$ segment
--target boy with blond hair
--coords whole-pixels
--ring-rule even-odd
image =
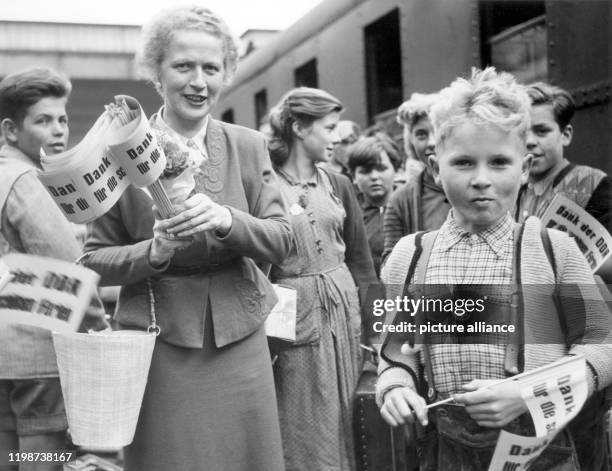
[[[546,343],[528,343],[522,338],[509,333],[473,335],[466,340],[458,334],[426,335],[418,342],[408,342],[393,359],[384,342],[377,386],[377,397],[383,418],[393,426],[417,421],[425,430],[417,444],[421,470],[485,470],[490,463],[501,428],[520,435],[533,435],[533,425],[516,381],[494,384],[523,370],[531,370],[572,354],[583,354],[586,360],[589,396],[612,382],[612,348],[600,339],[610,339],[610,316],[601,303],[585,303],[583,330],[571,339],[562,335],[563,329],[553,327],[561,322],[550,297],[524,298],[520,314],[515,301],[514,283],[552,285],[556,283],[579,285],[584,299],[601,300],[587,263],[572,239],[559,231],[547,230],[546,237],[552,249],[554,268],[548,257],[539,219],[529,218],[519,227],[510,215],[521,183],[527,180],[530,162],[525,150],[525,141],[529,123],[529,97],[511,75],[488,68],[483,71],[474,71],[470,80],[458,79],[445,89],[431,111],[436,140],[436,156],[433,167],[435,181],[442,186],[451,205],[448,217],[438,231],[404,237],[396,245],[383,269],[382,276],[391,299],[406,292],[412,298],[414,285],[426,295],[440,295],[439,287],[453,285],[450,298],[464,297],[487,300],[483,315],[465,319],[460,311],[448,314],[451,324],[479,320],[511,324],[534,338],[548,338]],[[532,470],[565,469],[576,469],[576,455],[568,429],[557,434],[553,442],[534,462]],[[426,403],[453,397],[455,403],[426,410]]]
[[[435,156],[435,145],[429,111],[438,98],[438,94],[428,94],[415,93],[398,108],[397,117],[398,122],[403,125],[404,150],[408,158],[406,164],[406,182],[391,195],[385,211],[384,222],[384,259],[401,237],[422,230],[438,229],[445,219],[450,207],[443,190],[434,180],[429,158]]]

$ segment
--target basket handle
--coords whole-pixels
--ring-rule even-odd
[[[152,284],[150,278],[147,278],[147,284],[149,296],[150,306],[150,324],[147,328],[147,333],[153,333],[157,336],[159,336],[161,332],[161,328],[156,322],[156,317],[155,298]]]

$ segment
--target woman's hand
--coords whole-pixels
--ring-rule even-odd
[[[396,426],[414,422],[415,416],[424,427],[428,424],[426,404],[425,399],[409,387],[395,387],[384,394],[384,401],[381,410],[381,415],[388,424],[395,427]]]
[[[228,233],[232,224],[232,217],[231,213],[227,208],[216,203],[207,196],[203,194],[198,193],[188,199],[183,203],[177,207],[178,214],[170,218],[160,222],[159,229],[175,236],[180,237],[185,237],[190,236],[207,231],[216,231],[218,235],[222,236]]]
[[[499,380],[474,380],[461,387],[467,392],[453,395],[455,401],[466,406],[466,412],[482,427],[501,428],[528,410],[524,400],[521,395],[518,383],[514,381],[507,381],[496,386]]]
[[[179,239],[169,235],[164,229],[163,231],[164,223],[168,220],[156,220],[153,229],[153,239],[149,254],[149,262],[151,266],[158,267],[164,264],[171,259],[175,252],[190,245],[193,241],[191,238],[183,239]]]

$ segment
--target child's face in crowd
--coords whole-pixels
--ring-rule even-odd
[[[435,155],[435,145],[433,127],[428,117],[423,117],[417,121],[415,125],[410,128],[405,126],[404,142],[409,142],[413,149],[416,156],[419,160],[429,166],[429,157]]]
[[[525,143],[516,130],[509,132],[490,126],[480,126],[467,121],[454,129],[444,142],[439,145],[433,168],[436,182],[442,185],[446,195],[452,206],[455,219],[459,225],[469,232],[479,232],[493,225],[513,207],[520,185],[528,178],[529,158],[525,156]]]
[[[332,112],[319,119],[313,121],[311,125],[307,127],[302,127],[302,131],[303,146],[308,158],[315,162],[326,162],[331,158],[335,145],[340,141],[337,129],[338,122],[341,114],[337,112]]]
[[[358,140],[359,136],[355,134],[353,125],[349,122],[345,121],[340,121],[337,128],[339,139],[339,141],[335,147],[333,153],[333,160],[345,167],[347,166],[348,158],[347,149]]]
[[[563,148],[571,143],[572,133],[572,129],[570,125],[566,126],[563,131],[555,120],[552,105],[545,104],[532,106],[530,111],[531,121],[531,128],[528,133],[527,140],[527,151],[533,155],[533,162],[530,171],[530,177],[536,181],[542,179],[547,175],[548,171],[563,160]]]
[[[39,163],[41,147],[47,155],[57,154],[65,151],[69,135],[68,120],[65,107],[67,102],[67,98],[46,97],[29,107],[21,125],[15,127],[16,146],[34,161]]]
[[[380,164],[372,168],[361,166],[356,166],[354,180],[359,189],[367,200],[376,204],[385,202],[393,187],[395,174],[395,170],[391,162],[387,153],[383,151],[380,156]]]

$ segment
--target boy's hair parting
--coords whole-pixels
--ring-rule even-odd
[[[539,82],[528,85],[527,90],[532,105],[551,105],[555,120],[562,130],[571,123],[575,110],[575,103],[571,94],[567,91],[559,87],[542,82]]]
[[[488,67],[484,70],[472,69],[471,79],[458,78],[440,92],[440,99],[431,107],[430,116],[435,131],[436,146],[441,145],[456,127],[468,121],[480,126],[493,126],[506,131],[517,130],[520,137],[525,138],[530,121],[529,117],[530,101],[524,86],[519,84],[511,74],[503,72],[497,72],[494,67]]]
[[[411,98],[401,104],[397,111],[397,122],[403,125],[407,125],[410,130],[423,118],[428,117],[431,106],[434,104],[438,97],[437,93],[428,94],[414,93],[409,97]]]
[[[314,121],[334,112],[340,112],[344,109],[342,103],[335,97],[323,90],[314,88],[300,87],[291,90],[283,96],[277,105],[270,110],[270,124],[272,136],[269,142],[269,150],[272,163],[277,167],[283,165],[289,156],[294,140],[292,125],[296,121],[304,126],[308,126]]]
[[[0,83],[0,120],[8,118],[14,121],[17,125],[21,125],[29,107],[46,97],[69,98],[73,86],[67,76],[50,68],[37,67],[23,70],[6,76]]]
[[[238,62],[238,42],[224,20],[209,9],[196,5],[172,7],[161,11],[143,26],[140,50],[137,55],[137,62],[143,75],[157,86],[161,63],[174,33],[179,30],[199,31],[208,33],[222,41],[224,61],[224,80],[227,84],[233,77],[236,71]]]
[[[384,151],[388,156],[393,167],[396,171],[400,168],[402,161],[400,152],[394,141],[389,137],[384,134],[379,132],[373,136],[360,139],[349,147],[347,151],[348,155],[348,166],[351,173],[354,174],[357,167],[363,167],[368,172],[381,164],[381,155]]]

